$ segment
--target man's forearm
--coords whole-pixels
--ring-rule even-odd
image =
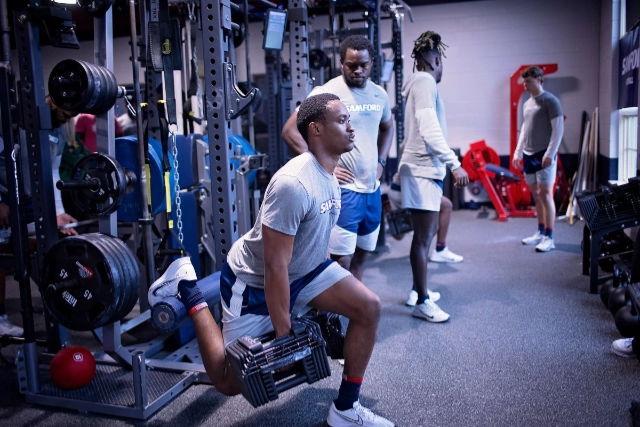
[[[308,151],[308,146],[300,134],[296,135],[286,134],[282,134],[283,139],[287,145],[297,155],[301,154]]]
[[[386,160],[393,140],[393,128],[391,125],[388,129],[380,130],[378,137],[378,157]]]
[[[289,147],[298,155],[308,151],[308,146],[306,142],[300,133],[297,128],[296,122],[297,118],[297,112],[294,112],[284,125],[281,135],[282,138]]]
[[[282,336],[288,334],[291,328],[289,311],[290,299],[290,293],[289,280],[287,268],[273,268],[267,267],[265,270],[265,297],[268,310],[273,326],[277,336]]]

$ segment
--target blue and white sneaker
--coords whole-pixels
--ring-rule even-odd
[[[153,307],[156,303],[168,297],[175,297],[179,296],[178,285],[181,280],[197,280],[197,275],[189,257],[181,257],[172,262],[162,276],[153,283],[149,290],[148,295],[149,304]]]
[[[353,408],[342,411],[337,410],[334,403],[332,403],[327,419],[327,424],[332,427],[349,427],[353,426],[374,427],[394,427],[395,424],[384,418],[375,414],[370,410],[360,405],[359,401],[355,401]]]

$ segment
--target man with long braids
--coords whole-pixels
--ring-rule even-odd
[[[447,46],[443,44],[440,35],[432,31],[425,31],[414,43],[412,54],[414,61],[414,73],[405,83],[402,93],[406,100],[405,121],[405,138],[398,170],[402,192],[402,206],[411,211],[414,230],[410,253],[410,260],[413,277],[413,291],[417,292],[417,299],[412,316],[436,323],[448,321],[450,317],[431,299],[427,290],[427,269],[429,248],[438,228],[439,213],[443,191],[443,180],[446,174],[446,167],[450,168],[455,180],[454,186],[461,187],[466,186],[469,181],[468,176],[452,149],[448,145],[446,139],[446,127],[444,105],[436,86],[442,79],[444,50]]]

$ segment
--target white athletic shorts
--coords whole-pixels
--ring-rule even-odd
[[[406,209],[415,209],[419,210],[439,212],[441,201],[443,194],[443,190],[439,184],[432,179],[428,178],[409,176],[400,176],[401,183],[402,207]]]

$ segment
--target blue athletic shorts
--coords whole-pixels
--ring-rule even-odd
[[[355,252],[356,246],[367,251],[372,251],[376,247],[380,225],[382,210],[381,194],[379,187],[374,193],[359,193],[345,189],[341,189],[341,210],[337,224],[332,231],[329,246],[329,253],[336,255],[349,255]]]

